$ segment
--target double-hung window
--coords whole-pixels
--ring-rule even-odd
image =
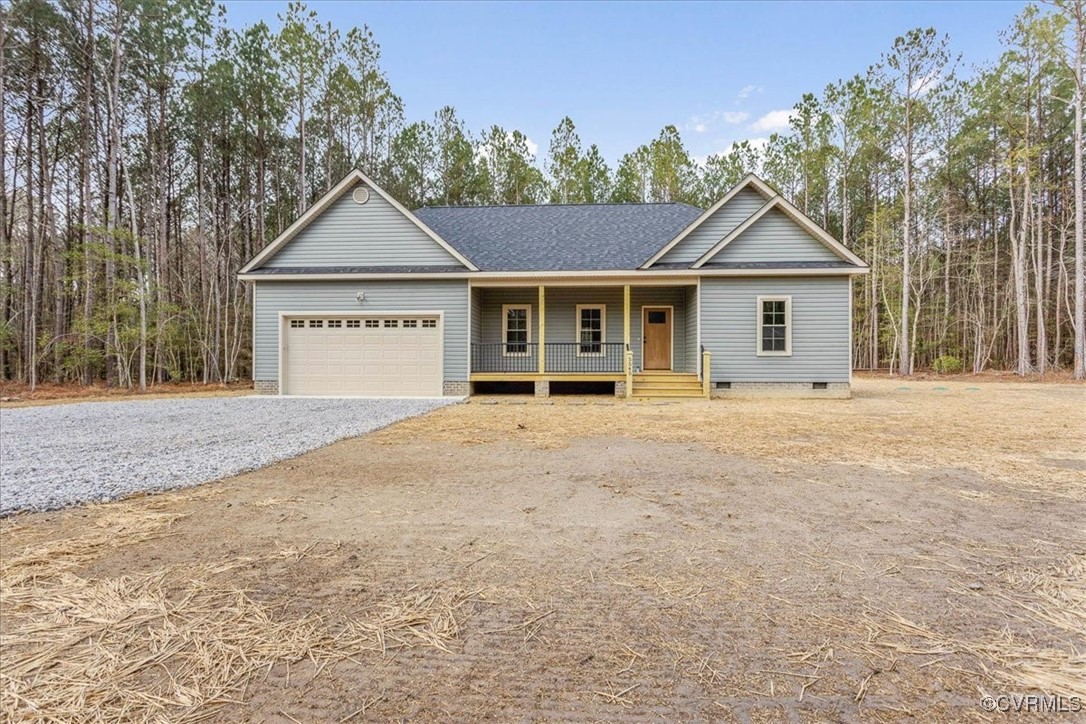
[[[774,297],[760,296],[757,300],[757,355],[762,356],[791,356],[791,297],[787,296]]]
[[[578,346],[577,351],[578,356],[602,356],[604,351],[606,318],[605,305],[577,305],[576,309]]]
[[[531,342],[531,305],[503,305],[502,311],[503,317],[503,343],[502,352],[503,356],[527,356],[529,352],[529,346]]]

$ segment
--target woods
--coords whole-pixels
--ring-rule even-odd
[[[674,124],[609,166],[598,146],[580,139],[574,120],[562,117],[538,159],[529,138],[517,128],[469,129],[452,104],[414,121],[382,69],[379,41],[368,28],[335,28],[300,3],[292,3],[274,28],[262,23],[235,30],[211,0],[12,0],[0,11],[0,185],[0,379],[114,384],[141,388],[168,381],[224,382],[250,376],[250,291],[234,276],[243,263],[352,168],[361,168],[408,207],[475,204],[681,202],[706,207],[753,170],[872,265],[872,273],[855,281],[854,365],[905,374],[931,367],[940,371],[1008,369],[1023,375],[1068,370],[1085,379],[1082,133],[1086,0],[1026,8],[1003,36],[1001,58],[975,70],[954,53],[952,40],[931,29],[908,30],[858,74],[802,96],[789,115],[790,130],[735,144],[726,152],[695,161]]]

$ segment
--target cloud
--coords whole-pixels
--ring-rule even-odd
[[[537,157],[539,147],[537,143],[533,141],[530,137],[525,136],[525,141],[527,148],[529,152],[533,158]]]
[[[709,114],[692,116],[686,127],[696,133],[706,133],[716,124],[721,123],[732,125],[737,125],[746,122],[750,117],[748,113],[741,111],[715,111]]]
[[[737,104],[747,99],[752,95],[757,94],[761,94],[764,90],[764,86],[758,85],[748,84],[741,89],[737,95],[736,100]]]
[[[929,74],[914,80],[909,90],[919,96],[923,96],[939,85],[942,79],[938,70],[934,70]]]
[[[773,132],[787,130],[789,127],[789,119],[792,113],[792,110],[774,110],[765,114],[749,126],[749,129],[758,132]]]

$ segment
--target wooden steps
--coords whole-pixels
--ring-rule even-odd
[[[701,383],[696,374],[667,372],[648,372],[633,375],[632,396],[644,398],[700,398],[704,396]]]

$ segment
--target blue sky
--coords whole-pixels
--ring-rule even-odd
[[[1008,27],[1025,2],[773,2],[687,3],[553,2],[547,3],[311,2],[308,6],[343,30],[368,23],[382,49],[382,63],[394,90],[403,98],[409,120],[428,118],[442,105],[453,105],[475,133],[492,123],[525,132],[545,153],[551,131],[565,114],[572,117],[584,144],[597,143],[609,162],[655,137],[664,125],[676,124],[694,157],[726,150],[734,140],[763,138],[787,122],[787,112],[804,92],[819,92],[830,82],[864,72],[907,29],[928,25],[948,34],[966,69],[996,60],[1001,52],[999,33]],[[239,28],[262,19],[275,29],[287,2],[227,0],[227,22]]]

